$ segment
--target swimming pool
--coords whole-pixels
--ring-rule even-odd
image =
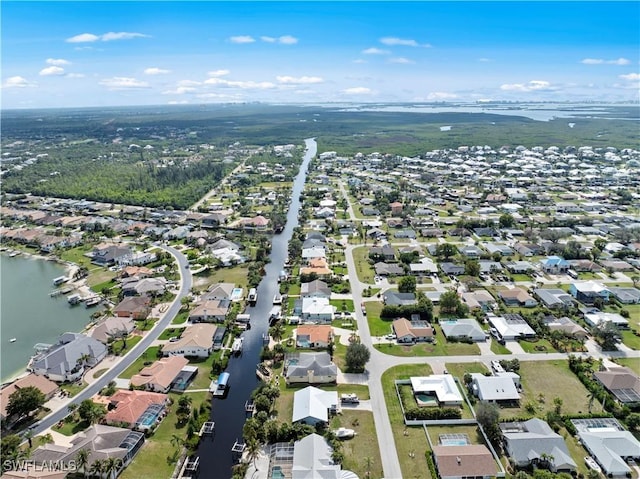
[[[243,289],[241,288],[234,288],[231,293],[230,298],[231,301],[238,301],[242,299],[243,293]]]
[[[284,479],[285,477],[284,473],[282,471],[280,466],[274,466],[272,470],[271,479]]]
[[[140,417],[136,423],[136,427],[143,429],[148,429],[155,424],[158,418],[164,410],[164,406],[160,404],[151,404]]]

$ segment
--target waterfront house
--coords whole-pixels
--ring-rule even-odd
[[[329,299],[325,298],[312,297],[310,298],[302,298],[302,305],[300,314],[303,321],[306,321],[318,323],[330,323],[334,317],[335,307],[330,304]]]
[[[329,418],[337,412],[339,403],[337,391],[327,391],[311,386],[305,388],[294,392],[292,423],[302,423],[314,426],[321,424],[328,424]]]
[[[294,443],[293,450],[293,459],[284,467],[291,467],[291,479],[306,479],[311,478],[334,479],[353,479],[358,478],[353,472],[341,469],[341,465],[332,459],[333,449],[324,437],[317,434],[313,433]]]
[[[158,360],[149,366],[144,367],[139,373],[132,376],[130,380],[130,384],[135,387],[158,392],[167,393],[171,388],[174,381],[179,375],[181,371],[189,362],[184,356],[169,356]]]
[[[98,364],[107,355],[107,347],[100,342],[84,334],[68,332],[61,335],[56,343],[44,352],[33,357],[30,363],[29,368],[33,373],[47,377],[53,381],[60,382],[74,381],[82,377],[86,367]]]
[[[480,444],[469,444],[465,445],[435,445],[432,449],[435,466],[438,472],[440,479],[461,479],[465,478],[484,479],[489,479],[497,476],[498,470],[496,462],[488,448],[484,445]]]
[[[59,390],[59,386],[54,382],[41,375],[29,374],[20,378],[0,389],[0,420],[4,421],[7,419],[6,410],[11,395],[18,390],[28,387],[34,387],[44,394],[46,400],[51,399]]]
[[[229,299],[216,299],[212,300],[205,300],[198,304],[190,311],[188,320],[193,323],[202,322],[216,322],[220,323],[225,321],[226,317],[230,308],[231,302]]]
[[[570,473],[576,470],[577,466],[572,457],[562,436],[558,434],[544,421],[537,418],[522,422],[509,422],[500,424],[506,453],[518,468],[537,467],[547,468],[556,473],[563,472]],[[553,460],[546,460],[548,456],[553,456]]]
[[[235,286],[233,283],[214,283],[208,288],[207,292],[202,294],[202,300],[230,300]]]
[[[135,321],[130,317],[121,317],[113,316],[102,319],[90,332],[89,335],[93,338],[105,344],[106,344],[117,339],[125,337],[132,333],[135,328]]]
[[[287,384],[314,384],[335,383],[337,378],[337,366],[332,362],[329,354],[325,352],[319,352],[317,353],[303,353],[287,355],[283,374],[286,380]]]
[[[213,349],[213,339],[217,326],[207,323],[199,323],[184,328],[182,335],[174,341],[169,342],[163,346],[162,350],[163,356],[181,356],[203,358],[207,358],[211,353]]]
[[[138,320],[145,319],[151,311],[150,304],[151,300],[149,297],[141,296],[124,297],[123,300],[115,306],[113,311],[115,316],[120,317],[129,317]]]
[[[105,417],[105,422],[108,424],[121,426],[143,431],[149,430],[154,426],[164,417],[166,407],[169,402],[169,396],[165,394],[146,391],[121,389],[109,397],[108,411]]]
[[[329,286],[324,282],[320,280],[315,280],[308,283],[301,283],[301,292],[300,294],[301,298],[324,298],[329,299],[331,295],[331,290]]]
[[[309,275],[314,273],[321,278],[330,276],[332,273],[325,258],[316,258],[309,260],[308,265],[300,268],[300,275]]]
[[[296,330],[296,348],[303,348],[316,349],[327,348],[333,338],[332,327],[329,325],[312,325],[307,324],[303,325],[299,325]]]
[[[87,463],[84,467],[88,471],[95,461],[111,458],[117,459],[119,467],[115,472],[115,477],[128,465],[144,443],[145,437],[143,433],[122,428],[99,424],[94,424],[84,431],[78,433],[64,445],[52,443],[40,446],[32,452],[30,459],[38,468],[45,470],[53,464],[58,468],[64,468],[68,471],[74,469],[79,451],[83,449],[89,451]]]
[[[101,266],[110,266],[122,261],[133,253],[129,246],[109,244],[100,244],[95,246],[90,254],[91,256],[92,262]]]
[[[149,297],[162,295],[166,291],[167,283],[165,277],[155,277],[151,278],[144,278],[139,280],[127,281],[123,281],[122,286],[122,291],[125,296],[147,296]]]

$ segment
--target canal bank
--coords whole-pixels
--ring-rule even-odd
[[[227,370],[230,376],[228,393],[225,399],[213,399],[211,421],[215,421],[215,432],[212,437],[203,438],[197,453],[200,461],[200,477],[209,478],[227,478],[232,476],[232,467],[235,463],[231,450],[236,440],[242,441],[242,430],[246,418],[245,403],[250,397],[251,393],[260,383],[255,373],[263,343],[262,338],[263,334],[268,332],[270,312],[274,295],[279,292],[278,275],[283,268],[288,252],[288,244],[294,229],[298,224],[298,214],[300,207],[300,196],[303,190],[310,161],[316,155],[317,145],[314,139],[305,140],[306,151],[299,171],[293,183],[290,206],[285,227],[282,233],[272,237],[271,261],[265,266],[265,274],[257,289],[257,301],[254,306],[247,308],[246,313],[251,314],[251,328],[243,333],[243,351],[240,356],[231,358]]]

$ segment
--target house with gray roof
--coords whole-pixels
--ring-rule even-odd
[[[608,289],[613,296],[622,304],[640,304],[640,290],[630,287],[608,287]]]
[[[472,378],[471,389],[473,393],[480,401],[484,401],[498,403],[517,404],[521,398],[516,386],[516,381],[519,380],[519,376],[513,378],[511,375],[503,376],[488,376],[478,373],[471,373]]]
[[[388,291],[383,294],[383,301],[385,305],[397,306],[408,305],[412,305],[417,304],[416,293],[403,293],[392,291]]]
[[[305,388],[294,392],[294,397],[292,423],[303,423],[315,426],[318,424],[328,424],[330,417],[338,412],[339,401],[337,391],[327,391],[311,386]]]
[[[337,366],[332,362],[329,354],[325,352],[319,352],[317,353],[302,353],[289,355],[285,360],[284,374],[287,384],[298,383],[316,384],[327,383],[335,383],[337,378]]]
[[[534,289],[533,294],[547,307],[553,309],[564,309],[569,308],[573,305],[574,301],[573,297],[564,290],[551,288],[552,289],[543,289],[540,288]]]
[[[374,268],[377,275],[382,276],[396,276],[404,274],[404,270],[402,267],[394,263],[392,264],[380,262],[374,265]]]
[[[444,274],[451,275],[459,275],[464,274],[465,270],[464,265],[458,265],[454,263],[450,262],[443,262],[439,265]]]
[[[577,434],[582,444],[592,457],[597,461],[606,477],[628,477],[632,472],[626,460],[632,458],[640,461],[640,442],[614,418],[600,418],[598,419],[572,419],[571,422],[577,430]]]
[[[83,376],[86,366],[92,367],[99,363],[107,354],[107,346],[95,339],[80,333],[67,332],[58,337],[58,342],[42,353],[34,357],[30,363],[29,368],[34,374],[42,375],[56,382],[74,381]]]
[[[315,280],[308,283],[301,283],[301,292],[300,294],[301,298],[325,298],[329,299],[331,295],[331,290],[329,286],[324,282],[320,280]]]
[[[613,395],[621,405],[633,405],[640,404],[640,378],[630,369],[626,367],[611,367],[606,370],[594,372],[593,377],[608,391]]]
[[[471,318],[461,318],[459,319],[443,320],[441,319],[439,323],[446,338],[450,339],[454,338],[458,340],[463,340],[467,339],[476,342],[486,341],[486,334],[475,319]]]
[[[503,434],[503,441],[507,455],[513,460],[516,466],[522,468],[533,466],[548,468],[553,472],[569,472],[574,471],[578,468],[571,456],[563,438],[558,434],[544,421],[536,417],[527,421],[519,422],[501,423],[500,427]],[[553,460],[547,460],[548,456],[553,456]]]

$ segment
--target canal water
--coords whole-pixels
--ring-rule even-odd
[[[307,149],[298,174],[294,180],[290,206],[285,227],[282,233],[272,237],[271,262],[266,265],[266,273],[257,289],[258,297],[255,307],[248,307],[246,313],[251,314],[251,329],[243,333],[244,340],[242,356],[232,357],[226,370],[230,375],[228,395],[223,399],[213,399],[211,420],[215,422],[215,433],[213,438],[206,437],[202,440],[197,453],[200,460],[200,477],[210,479],[224,479],[232,476],[231,468],[235,463],[231,449],[236,440],[242,442],[242,431],[246,416],[245,411],[245,403],[250,397],[252,391],[260,384],[255,372],[262,347],[262,335],[269,330],[269,316],[274,296],[279,290],[278,275],[283,268],[288,251],[288,244],[294,229],[298,224],[298,214],[300,206],[300,195],[303,189],[310,160],[316,155],[317,145],[313,139],[306,139],[305,143]]]
[[[55,298],[50,298],[49,293],[54,290],[53,279],[66,274],[64,266],[47,260],[23,256],[11,257],[3,253],[0,257],[0,373],[2,383],[25,371],[28,361],[34,353],[34,345],[38,343],[54,344],[59,335],[68,331],[79,332],[90,322],[91,314],[96,309],[87,309],[82,304],[72,307],[68,304],[66,296],[62,295]],[[10,342],[13,337],[16,341]]]

